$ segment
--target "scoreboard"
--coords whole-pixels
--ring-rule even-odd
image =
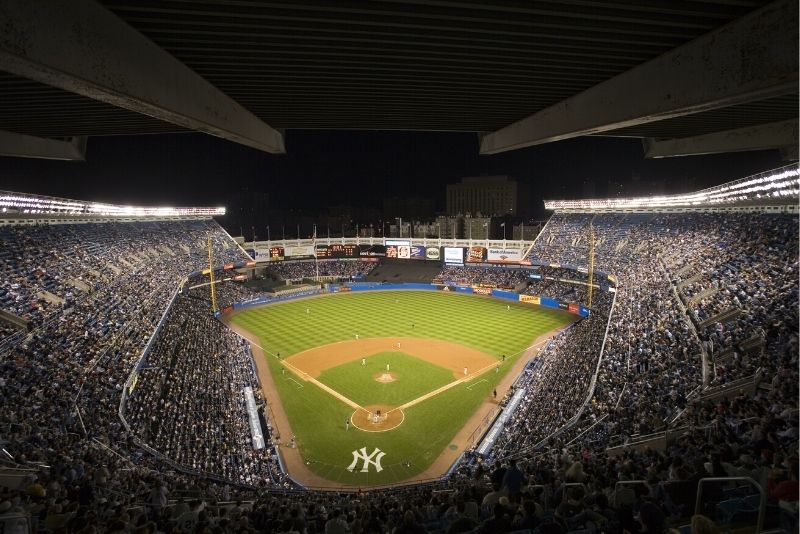
[[[269,252],[269,261],[284,261],[284,247],[270,247]]]
[[[354,244],[333,244],[329,245],[317,245],[316,252],[317,258],[358,258],[360,254],[359,246]]]

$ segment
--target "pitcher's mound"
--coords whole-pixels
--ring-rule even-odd
[[[403,411],[387,405],[371,405],[358,410],[351,415],[351,421],[354,427],[364,431],[373,432],[381,432],[391,430],[402,424],[404,417]]]
[[[374,379],[379,382],[384,383],[389,383],[397,380],[397,376],[394,372],[386,371],[382,371],[374,375]]]

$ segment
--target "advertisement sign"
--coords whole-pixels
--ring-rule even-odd
[[[427,260],[440,260],[440,249],[437,247],[428,247],[425,252],[425,256]]]
[[[230,270],[234,268],[234,264],[232,263],[225,263],[223,266],[223,270]]]
[[[305,246],[284,246],[284,256],[287,258],[291,258],[295,259],[302,258],[314,258],[315,254],[315,249],[313,245],[309,245]]]
[[[256,263],[255,261],[249,260],[250,261],[246,261],[245,264],[246,267],[255,267]]]
[[[423,246],[410,246],[410,259],[425,259],[426,255],[426,248]]]
[[[383,245],[361,245],[359,250],[359,254],[362,258],[367,257],[386,257],[386,247]]]
[[[426,248],[423,246],[397,245],[390,245],[386,247],[385,255],[389,258],[410,259],[425,259],[426,255]]]
[[[473,293],[480,295],[491,295],[492,293],[492,288],[486,287],[474,287],[473,285]]]
[[[521,294],[520,296],[519,294],[519,300],[520,302],[533,304],[540,305],[540,297],[538,296],[534,296]]]
[[[385,240],[385,244],[388,248],[388,246],[408,246],[411,244],[409,240],[387,239]]]
[[[486,259],[488,262],[501,263],[517,263],[523,259],[523,253],[522,249],[518,249],[490,247],[487,251],[487,255]]]
[[[568,306],[568,311],[572,313],[578,313],[579,309],[579,305],[576,303],[570,303]]]
[[[466,261],[468,263],[477,263],[485,261],[486,257],[486,253],[487,249],[481,246],[473,246],[468,249]]]
[[[459,264],[459,265],[464,263],[464,249],[460,247],[444,247],[444,260],[446,264]]]
[[[253,250],[253,254],[252,256],[254,260],[258,263],[269,262],[270,260],[270,249],[265,247],[258,247]]]

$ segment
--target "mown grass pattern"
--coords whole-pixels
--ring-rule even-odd
[[[268,355],[267,360],[302,455],[311,470],[328,479],[354,485],[366,486],[398,482],[425,470],[439,455],[526,348],[539,335],[568,324],[573,318],[562,312],[495,299],[465,295],[414,291],[339,294],[270,305],[237,314],[232,321],[257,336]],[[284,358],[301,351],[325,344],[354,339],[356,333],[361,337],[412,337],[440,339],[468,346],[495,356],[501,365],[499,373],[489,372],[467,390],[468,384],[459,385],[406,410],[404,424],[390,432],[371,433],[345,428],[345,422],[353,412],[351,408],[308,382],[300,388],[287,371],[284,375],[277,354]],[[386,454],[382,462],[383,472],[350,472],[346,470],[353,458],[351,450],[379,447]],[[361,404],[362,386],[342,384],[333,388]],[[334,374],[350,372],[348,366],[360,367],[360,361],[325,371]],[[291,436],[281,436],[285,444]]]
[[[322,372],[318,380],[338,392],[347,392],[346,397],[362,406],[381,404],[396,407],[404,404],[455,380],[451,371],[398,351],[377,353],[366,358],[366,365],[362,366],[361,360],[357,360],[328,369]],[[376,382],[375,375],[384,373],[388,363],[390,371],[396,376],[396,381],[386,383]]]

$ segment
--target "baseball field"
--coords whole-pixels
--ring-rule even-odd
[[[446,451],[455,452],[471,445],[461,438],[479,406],[493,399],[493,392],[538,338],[567,326],[575,318],[565,312],[484,297],[425,291],[343,293],[270,305],[237,313],[230,322],[252,340],[264,359],[270,376],[261,382],[272,400],[271,413],[285,415],[289,427],[281,430],[280,440],[284,458],[293,457],[318,478],[336,484],[367,487],[398,482],[420,476]]]

